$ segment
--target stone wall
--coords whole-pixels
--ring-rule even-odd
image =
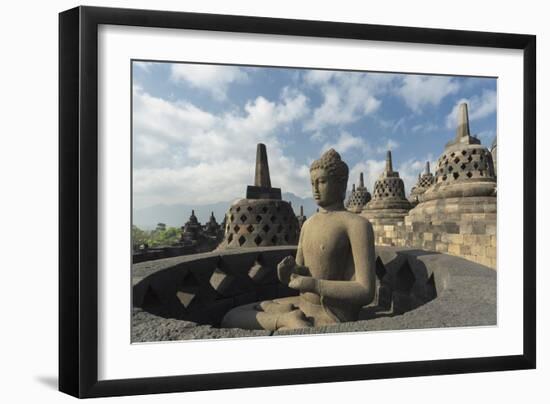
[[[497,265],[496,252],[497,241],[496,237],[497,228],[496,197],[471,197],[467,198],[451,198],[428,201],[422,203],[410,211],[408,215],[401,221],[395,222],[371,219],[375,234],[375,244],[383,246],[392,246],[416,248],[450,254],[470,260],[495,269]]]
[[[202,324],[217,325],[228,310],[236,306],[252,302],[296,295],[296,291],[280,283],[277,278],[276,265],[284,258],[290,255],[295,256],[297,246],[244,248],[233,250],[218,250],[214,252],[150,261],[134,264],[132,268],[133,296],[133,305],[158,316],[182,319]]]
[[[358,321],[305,329],[270,332],[266,331],[217,328],[219,321],[228,310],[237,305],[286,295],[293,292],[275,280],[275,265],[285,256],[295,254],[296,247],[267,247],[269,248],[243,249],[230,252],[201,254],[190,257],[179,257],[134,264],[132,269],[133,291],[132,342],[171,340],[341,332],[496,325],[496,273],[485,266],[460,258],[428,251],[395,247],[376,247],[376,294],[373,302],[361,310]],[[220,267],[225,274],[220,276]]]

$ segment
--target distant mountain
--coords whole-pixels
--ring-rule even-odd
[[[199,205],[177,204],[167,205],[161,204],[134,210],[133,219],[133,224],[143,229],[154,229],[158,223],[164,223],[168,226],[179,227],[187,222],[193,209],[199,221],[203,224],[209,220],[211,212],[214,212],[217,222],[221,222],[230,205],[234,201],[225,201],[212,204]],[[300,212],[300,206],[303,206],[305,215],[309,217],[316,212],[317,206],[313,198],[302,198],[292,193],[286,192],[282,194],[283,200],[290,201],[297,216]]]

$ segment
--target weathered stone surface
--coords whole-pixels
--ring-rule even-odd
[[[300,227],[291,205],[286,201],[281,200],[281,190],[277,188],[272,188],[269,174],[269,170],[265,145],[258,143],[256,162],[255,182],[254,186],[248,186],[246,198],[235,201],[230,207],[226,214],[225,235],[223,240],[218,247],[218,250],[241,248],[249,248],[285,245],[297,245]]]
[[[350,196],[348,200],[345,205],[348,210],[356,213],[360,213],[368,202],[371,200],[371,195],[368,191],[364,184],[364,179],[362,171],[360,174],[359,184],[357,188],[355,188],[355,184],[353,184],[353,188]]]
[[[434,184],[423,193],[417,197],[420,202],[438,199],[461,197],[480,197],[496,195],[496,180],[493,163],[492,155],[486,148],[481,145],[479,139],[470,136],[467,105],[464,103],[459,106],[457,131],[455,139],[447,144],[444,152],[438,160],[435,172]],[[446,209],[452,210],[450,206]]]
[[[404,248],[378,247],[376,251],[383,269],[378,269],[378,299],[361,311],[358,321],[294,330],[282,330],[274,332],[273,335],[316,334],[331,332],[342,332],[411,329],[450,327],[496,325],[496,273],[491,269],[470,261],[449,255]],[[188,321],[156,316],[138,309],[134,309],[132,320],[132,342],[194,339],[203,338],[225,338],[259,336],[269,336],[271,332],[263,330],[244,330],[236,328],[226,329],[203,325]],[[391,274],[400,273],[404,262],[410,267],[405,272],[409,278],[396,294],[392,291]],[[417,306],[400,314],[399,307],[395,308],[396,300],[398,306]],[[402,290],[410,289],[412,294],[407,297]],[[414,283],[410,286],[410,272],[414,277]]]
[[[268,336],[272,333],[268,331],[260,330],[223,329],[213,327],[210,325],[202,325],[189,321],[160,317],[142,310],[138,308],[134,308],[132,314],[132,334],[131,339],[132,343],[159,341],[190,340],[197,339],[211,339],[230,338],[249,337]]]
[[[406,199],[403,180],[399,177],[399,173],[393,170],[391,151],[387,151],[386,166],[384,171],[375,183],[371,201],[367,204],[363,210],[362,215],[368,219],[381,219],[387,217],[394,219],[402,220],[406,213],[411,207],[410,202]],[[385,215],[387,210],[388,215]]]
[[[284,328],[295,328],[354,320],[362,307],[373,300],[375,291],[374,240],[371,227],[367,220],[346,210],[343,203],[348,176],[348,167],[341,159],[339,154],[332,149],[312,163],[310,170],[314,197],[321,210],[305,222],[302,228],[296,261],[293,257],[285,258],[278,266],[279,281],[300,292],[300,296],[237,307],[228,312],[221,323],[224,327],[257,328],[272,330]]]

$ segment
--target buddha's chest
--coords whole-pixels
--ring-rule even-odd
[[[351,252],[349,240],[347,233],[342,226],[324,224],[324,225],[308,229],[302,236],[302,251],[304,259],[304,264],[309,267],[313,276],[318,276],[322,278],[330,278],[333,271],[342,266],[346,261]]]

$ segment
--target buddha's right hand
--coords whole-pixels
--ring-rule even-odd
[[[293,256],[288,256],[282,260],[277,266],[277,274],[280,282],[286,285],[290,282],[290,276],[296,266],[295,260]]]

